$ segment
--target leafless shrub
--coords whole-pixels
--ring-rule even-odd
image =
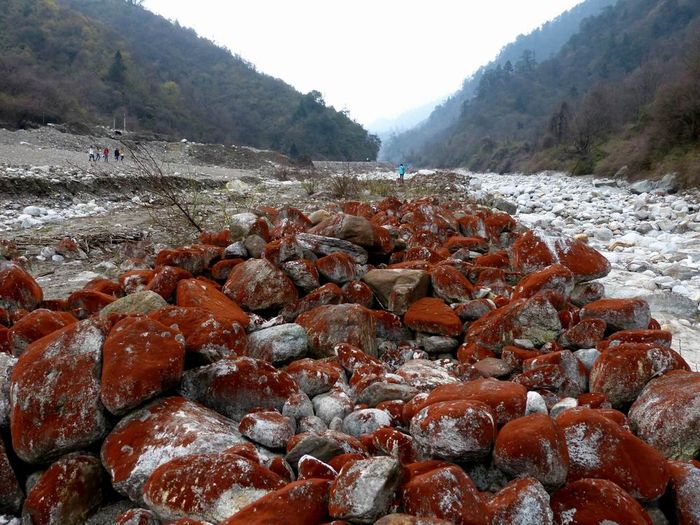
[[[131,159],[137,170],[144,179],[146,190],[151,193],[156,204],[161,204],[164,208],[156,210],[151,206],[151,215],[156,223],[168,230],[179,229],[178,225],[182,222],[199,233],[203,232],[203,197],[201,193],[196,191],[184,191],[177,186],[161,163],[157,161],[147,147],[137,142],[121,142],[128,149]]]
[[[355,175],[345,174],[341,174],[331,177],[329,184],[330,184],[330,191],[334,198],[343,199],[354,197],[359,193],[360,185],[358,179]]]

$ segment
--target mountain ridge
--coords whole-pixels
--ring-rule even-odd
[[[303,95],[281,80],[259,73],[252,64],[179,25],[126,0],[6,0],[6,6],[0,13],[0,70],[6,74],[0,76],[0,122],[9,127],[30,126],[47,122],[90,124],[109,124],[126,113],[129,127],[160,134],[204,142],[233,143],[278,151],[295,156],[308,155],[319,159],[352,160],[375,159],[380,141],[342,112],[327,106],[317,90]]]

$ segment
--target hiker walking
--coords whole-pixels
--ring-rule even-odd
[[[92,147],[90,147],[88,152],[89,158],[89,162],[94,162],[95,160],[95,149]]]
[[[398,172],[399,174],[399,182],[402,183],[404,182],[405,168],[403,163],[402,162],[399,166]]]
[[[108,147],[105,147],[103,151],[104,161],[107,162],[108,162],[109,158],[109,151]]]
[[[119,148],[115,148],[114,153],[115,162],[120,160],[120,150]]]

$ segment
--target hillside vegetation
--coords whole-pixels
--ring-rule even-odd
[[[342,112],[326,106],[319,92],[301,94],[279,79],[257,72],[252,64],[186,29],[125,0],[3,0],[0,12],[0,126],[24,127],[47,122],[57,122],[84,125],[121,123],[124,113],[130,128],[199,141],[242,144],[260,148],[269,148],[291,154],[338,160],[376,159],[380,141]]]
[[[408,158],[416,158],[416,153],[424,149],[426,145],[431,144],[442,138],[444,134],[460,117],[464,103],[472,99],[476,94],[483,76],[489,70],[507,62],[516,63],[527,50],[537,61],[550,58],[561,50],[563,46],[579,29],[582,21],[591,16],[598,15],[604,8],[613,4],[618,0],[586,0],[526,35],[521,35],[513,42],[505,46],[494,60],[480,68],[463,82],[461,89],[435,108],[428,119],[414,128],[383,141],[381,155],[383,159],[401,162]]]
[[[459,118],[441,133],[407,155],[410,162],[440,166],[464,166],[476,170],[533,172],[545,169],[560,169],[574,172],[612,175],[625,166],[627,173],[637,176],[679,171],[688,184],[700,183],[700,3],[695,0],[622,0],[599,15],[589,18],[554,57],[540,62],[526,49],[516,62],[506,61],[488,69],[483,74],[474,97],[464,103]]]

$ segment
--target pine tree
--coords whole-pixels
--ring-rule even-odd
[[[106,77],[107,81],[119,84],[123,84],[126,78],[126,68],[120,51],[118,49],[114,56],[114,58]]]

